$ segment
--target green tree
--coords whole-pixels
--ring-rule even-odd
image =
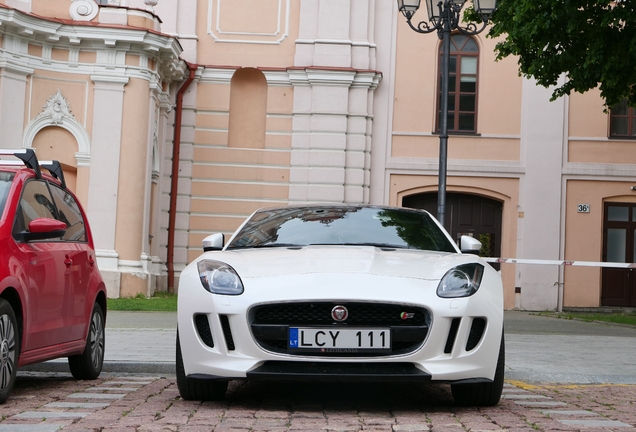
[[[556,86],[561,75],[566,74],[566,82],[554,90],[552,100],[575,91],[583,93],[598,86],[607,108],[627,97],[631,106],[636,106],[636,0],[597,1],[575,0],[499,0],[498,8],[492,18],[492,26],[489,32],[490,37],[504,37],[496,46],[497,59],[514,55],[518,57],[520,75],[535,78],[541,86]]]

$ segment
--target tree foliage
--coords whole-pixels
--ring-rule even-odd
[[[559,77],[564,73],[567,78],[565,83],[556,88],[552,96],[552,100],[575,91],[582,93],[598,87],[608,108],[625,98],[629,98],[629,105],[636,107],[636,0],[598,1],[588,0],[499,0],[498,8],[493,17],[489,36],[504,38],[496,46],[497,58],[501,59],[513,55],[518,57],[520,75],[535,78],[539,84],[545,86],[557,86]]]

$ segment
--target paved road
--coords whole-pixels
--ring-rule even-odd
[[[506,349],[506,378],[531,382],[584,384],[591,383],[636,384],[636,329],[627,327],[597,323],[592,323],[541,316],[527,312],[507,311],[505,315]],[[113,372],[174,374],[174,349],[176,330],[176,313],[110,311],[107,320],[107,339],[104,371]],[[53,371],[67,371],[66,360],[58,360],[27,368],[31,370]]]
[[[584,384],[589,383],[636,384],[636,328],[598,323],[593,323],[539,316],[525,312],[507,311],[505,317],[506,345],[506,379],[516,379],[531,382]]]
[[[506,312],[507,382],[501,404],[492,408],[463,408],[454,406],[449,385],[375,384],[356,384],[348,385],[320,383],[303,384],[231,382],[225,401],[210,403],[189,402],[179,399],[174,377],[174,339],[176,327],[176,314],[110,312],[108,316],[106,366],[116,372],[105,372],[95,381],[76,381],[66,372],[54,372],[65,367],[64,361],[48,362],[41,372],[21,368],[14,392],[7,403],[0,407],[0,432],[48,431],[213,431],[217,432],[280,431],[291,432],[306,431],[387,431],[475,432],[480,431],[550,432],[563,431],[630,431],[636,427],[634,372],[636,329],[542,317],[522,312]],[[594,382],[618,384],[589,384]]]

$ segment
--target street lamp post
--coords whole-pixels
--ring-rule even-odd
[[[437,218],[444,227],[445,221],[445,214],[447,162],[448,128],[448,97],[450,53],[450,33],[455,30],[468,35],[475,35],[481,33],[486,27],[489,20],[497,5],[497,0],[474,0],[474,10],[481,19],[481,25],[471,22],[462,26],[461,11],[466,0],[425,0],[428,13],[428,21],[421,21],[415,26],[412,22],[412,18],[419,8],[422,0],[398,0],[398,10],[405,16],[410,27],[418,33],[430,33],[437,30],[438,36],[442,41],[442,73],[440,135],[438,186],[438,209]]]

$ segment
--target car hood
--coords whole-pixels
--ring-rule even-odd
[[[479,260],[476,256],[449,253],[402,249],[385,249],[369,246],[308,246],[300,248],[289,248],[283,247],[206,252],[198,259],[211,259],[224,262],[232,266],[242,278],[251,278],[322,273],[369,274],[383,276],[414,278],[428,280],[440,280],[448,270],[458,265]]]

